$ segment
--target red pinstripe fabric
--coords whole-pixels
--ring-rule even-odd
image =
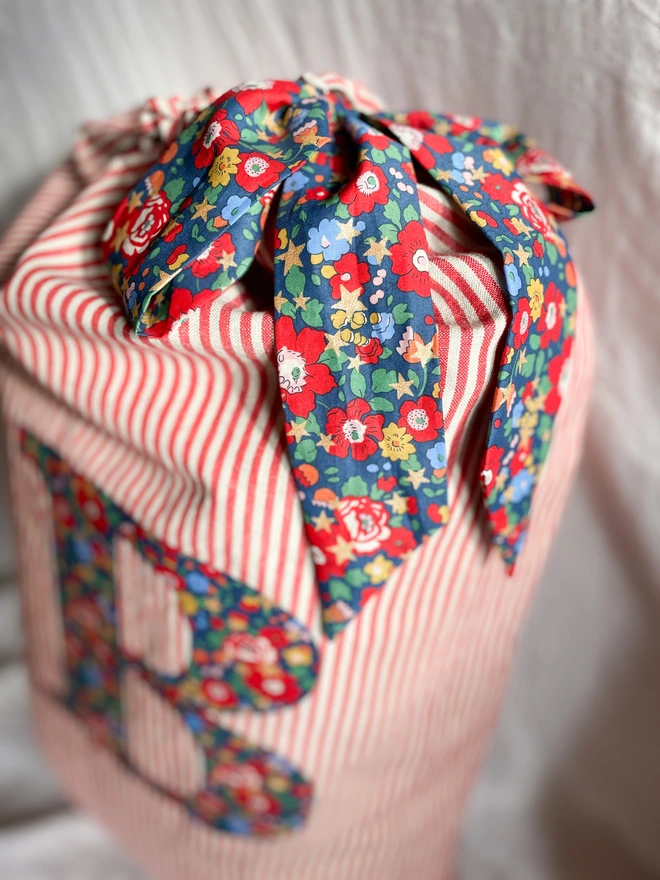
[[[317,800],[306,829],[267,845],[219,834],[189,820],[185,813],[91,745],[84,730],[38,687],[34,693],[35,716],[42,744],[72,795],[102,818],[155,876],[166,878],[334,878],[448,878],[462,808],[495,719],[522,614],[549,547],[577,460],[591,367],[590,320],[584,297],[574,349],[573,373],[535,505],[530,537],[511,579],[485,540],[478,474],[484,419],[478,417],[490,400],[497,351],[506,323],[501,272],[492,253],[450,200],[431,188],[421,187],[421,206],[432,259],[431,277],[444,380],[443,399],[449,452],[451,517],[445,529],[417,550],[336,642],[322,642],[312,567],[282,436],[271,314],[257,311],[248,291],[238,284],[158,341],[131,337],[96,246],[100,231],[123,193],[153,159],[156,136],[173,130],[167,105],[155,103],[143,117],[133,114],[88,130],[76,148],[77,175],[87,184],[60,214],[74,193],[48,185],[21,224],[33,234],[49,224],[20,260],[1,304],[3,337],[11,359],[1,368],[4,406],[8,424],[26,427],[72,462],[148,530],[166,542],[256,587],[309,626],[323,647],[322,671],[312,695],[293,707],[262,715],[246,712],[222,718],[223,724],[293,761],[315,782]],[[52,561],[30,548],[49,545],[44,501],[12,444],[15,505],[23,556],[23,583],[30,661],[36,685],[43,681],[40,670],[60,652]],[[196,751],[171,712],[132,683],[125,687],[133,753],[148,777],[182,791],[202,783]],[[184,663],[187,636],[162,583],[148,579],[138,602],[135,564],[123,550],[118,569],[125,640],[164,667]],[[159,633],[144,621],[155,614],[164,624]]]

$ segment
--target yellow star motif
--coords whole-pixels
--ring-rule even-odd
[[[327,348],[333,351],[337,354],[339,354],[342,348],[349,344],[341,338],[341,331],[338,331],[333,334],[324,333],[328,343]]]
[[[328,550],[334,554],[337,564],[338,564],[355,559],[355,555],[353,549],[353,542],[345,540],[342,536],[338,535],[336,544],[327,548]]]
[[[300,259],[300,254],[306,245],[304,243],[300,245],[294,245],[292,241],[289,239],[287,251],[283,254],[279,254],[275,259],[284,261],[284,274],[287,275],[291,268],[294,266],[302,267],[302,262]]]
[[[370,243],[369,248],[362,254],[367,257],[373,257],[377,260],[377,264],[380,265],[384,257],[390,255],[390,251],[387,247],[387,239],[386,237],[377,242],[374,237]]]
[[[448,170],[443,170],[437,169],[434,175],[437,181],[442,182],[448,182],[452,177],[452,172]]]
[[[136,192],[135,190],[130,196],[128,202],[128,207],[129,211],[133,211],[137,207],[141,206],[142,202],[142,191]]]
[[[359,355],[348,359],[348,366],[350,369],[354,369],[359,372],[361,367],[364,363],[361,359]]]
[[[314,526],[317,531],[324,531],[331,532],[333,521],[326,513],[323,509],[318,517],[312,517],[311,519]]]
[[[337,236],[337,240],[342,239],[350,243],[353,239],[361,234],[353,225],[354,221],[352,217],[351,217],[344,223],[337,221],[337,224],[340,230],[339,234]]]
[[[416,356],[424,367],[435,355],[433,339],[424,345],[417,345]]]
[[[520,350],[518,358],[518,363],[517,368],[518,372],[521,372],[523,366],[527,363],[528,359],[526,355],[526,351],[524,348]]]
[[[281,312],[283,306],[287,301],[286,297],[283,296],[282,291],[274,297],[274,304],[276,309]]]
[[[307,303],[310,299],[310,297],[305,297],[302,292],[292,299],[294,303],[296,308],[300,308],[304,311],[306,308]]]
[[[392,513],[396,515],[405,513],[407,510],[407,502],[404,496],[400,495],[398,492],[394,492],[391,498],[385,501],[385,504],[391,507]]]
[[[295,422],[292,420],[290,424],[289,432],[289,436],[293,436],[297,443],[305,436],[310,436],[306,428],[306,420],[299,422]]]
[[[367,310],[364,304],[359,298],[362,291],[361,286],[351,291],[348,290],[341,284],[340,289],[341,299],[332,305],[332,309],[340,309],[346,312],[346,321],[350,321],[357,312]]]
[[[119,250],[121,246],[126,238],[128,234],[128,221],[122,226],[116,227],[115,233],[113,237],[112,246],[113,250]]]
[[[237,265],[234,260],[235,252],[225,253],[219,258],[219,264],[222,270],[225,271],[231,267],[235,267]]]
[[[506,482],[506,475],[504,471],[500,471],[495,481],[495,488],[498,492],[502,490]]]
[[[520,266],[529,264],[529,259],[531,255],[522,245],[520,242],[517,249],[512,252],[518,257]]]
[[[431,483],[429,479],[425,477],[425,473],[426,467],[418,470],[409,470],[407,478],[404,479],[405,482],[409,482],[415,490],[419,489],[420,485],[427,483]]]
[[[398,372],[397,383],[390,383],[390,387],[397,392],[397,399],[399,399],[406,394],[413,396],[412,387],[412,380],[405,380],[402,374]]]
[[[320,433],[320,439],[315,445],[322,448],[327,452],[329,452],[331,447],[335,444],[335,441],[333,440],[331,435]]]
[[[209,204],[205,196],[201,203],[195,203],[193,206],[194,210],[191,219],[201,218],[206,222],[208,218],[208,213],[211,211],[216,210],[216,206]]]
[[[161,270],[158,271],[159,279],[151,288],[151,292],[156,292],[162,289],[171,280],[173,276]]]
[[[480,167],[474,170],[472,174],[473,179],[481,183],[483,183],[486,179],[486,174],[483,166]]]

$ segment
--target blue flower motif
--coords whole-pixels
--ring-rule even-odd
[[[183,715],[186,725],[192,730],[199,733],[203,732],[206,726],[204,721],[197,713],[191,712],[187,712]]]
[[[310,254],[323,254],[324,259],[328,261],[335,261],[349,251],[351,245],[344,239],[337,239],[340,232],[339,222],[335,219],[324,218],[318,227],[313,227],[308,230],[308,238],[307,249]]]
[[[192,571],[186,575],[186,585],[191,592],[198,595],[203,595],[208,594],[210,587],[210,582],[208,578],[199,571]]]
[[[505,265],[504,270],[508,291],[512,297],[517,297],[522,286],[522,280],[516,266],[512,262]]]
[[[452,156],[452,163],[454,167],[459,170],[463,170],[465,166],[465,157],[464,153],[460,152],[455,152]]]
[[[531,493],[534,485],[534,478],[527,470],[520,470],[513,478],[510,483],[511,495],[511,500],[515,503],[519,503]]]
[[[98,686],[102,684],[103,678],[100,668],[94,664],[84,664],[79,667],[81,677],[86,684],[90,686]]]
[[[246,820],[237,816],[228,816],[224,823],[228,831],[238,834],[244,835],[248,835],[252,833],[252,825]]]
[[[446,451],[446,442],[440,441],[426,451],[426,456],[434,470],[440,470],[446,468],[447,464]]]
[[[521,418],[525,409],[524,404],[520,399],[514,405],[512,412],[512,418],[513,426],[516,427],[518,426]]]
[[[380,314],[380,320],[372,326],[372,337],[377,337],[382,343],[390,339],[394,336],[396,328],[394,318],[392,313],[385,312]]]
[[[208,612],[204,611],[198,611],[195,615],[193,619],[193,625],[196,630],[204,631],[209,628],[210,623],[209,616]]]
[[[73,538],[73,547],[76,557],[83,562],[91,562],[94,558],[94,549],[92,545],[89,541]]]
[[[283,188],[283,192],[298,191],[304,189],[310,180],[309,175],[304,173],[302,170],[298,170],[285,181]]]
[[[221,217],[230,223],[234,222],[250,208],[251,202],[250,198],[233,195],[228,198],[225,206],[221,212]]]

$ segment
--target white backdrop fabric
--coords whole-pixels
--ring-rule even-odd
[[[464,880],[647,880],[660,874],[660,540],[660,76],[660,2],[653,0],[269,0],[0,0],[0,228],[5,226],[48,171],[67,153],[80,122],[128,108],[153,94],[190,94],[206,83],[225,89],[241,81],[331,70],[365,81],[394,109],[416,107],[495,117],[519,126],[570,167],[597,200],[598,212],[568,229],[574,255],[590,290],[597,322],[599,362],[583,467],[549,566],[528,615],[500,722],[466,817],[458,874]],[[0,866],[17,880],[136,880],[141,876],[90,821],[71,812],[53,813],[60,801],[29,737],[24,672],[20,663],[8,505],[3,477],[0,528],[0,732]]]

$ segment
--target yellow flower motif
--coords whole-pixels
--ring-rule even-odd
[[[484,150],[483,157],[485,161],[491,164],[497,169],[501,171],[504,175],[508,176],[513,172],[514,168],[513,164],[501,149],[496,148]]]
[[[521,443],[525,444],[530,440],[534,433],[537,423],[538,425],[539,416],[537,412],[526,412],[521,416],[519,430]]]
[[[225,186],[230,182],[231,176],[237,173],[238,167],[241,161],[239,158],[239,150],[234,148],[225,147],[222,152],[214,161],[209,172],[209,181],[213,187],[221,186]]]
[[[448,523],[449,519],[449,509],[448,505],[444,505],[439,508],[439,514],[440,522],[444,525]]]
[[[289,790],[291,786],[291,782],[287,777],[276,775],[271,775],[267,777],[266,782],[267,787],[271,790],[276,791],[281,793]]]
[[[412,443],[412,436],[406,432],[405,428],[399,426],[393,422],[383,429],[383,439],[378,443],[385,457],[392,460],[408,460],[410,456],[415,453],[415,448]]]
[[[282,653],[287,662],[291,666],[308,666],[312,663],[313,655],[312,648],[308,645],[297,645],[286,649]]]
[[[364,313],[360,311],[355,312],[349,319],[349,314],[342,309],[339,309],[331,315],[331,321],[334,327],[339,330],[347,324],[354,330],[357,330],[366,324],[366,317]]]
[[[529,297],[530,307],[530,311],[533,321],[537,321],[541,313],[543,302],[544,290],[543,285],[539,279],[533,278],[527,286],[527,292]]]
[[[482,217],[479,217],[476,211],[470,211],[469,214],[470,219],[476,224],[481,227],[486,227],[487,223],[486,219]]]
[[[394,563],[382,554],[378,554],[373,560],[364,566],[364,571],[369,577],[372,584],[378,584],[383,583],[387,579],[394,568]]]
[[[190,593],[183,592],[179,594],[179,605],[182,612],[186,615],[194,615],[198,609],[198,602],[195,596]]]

